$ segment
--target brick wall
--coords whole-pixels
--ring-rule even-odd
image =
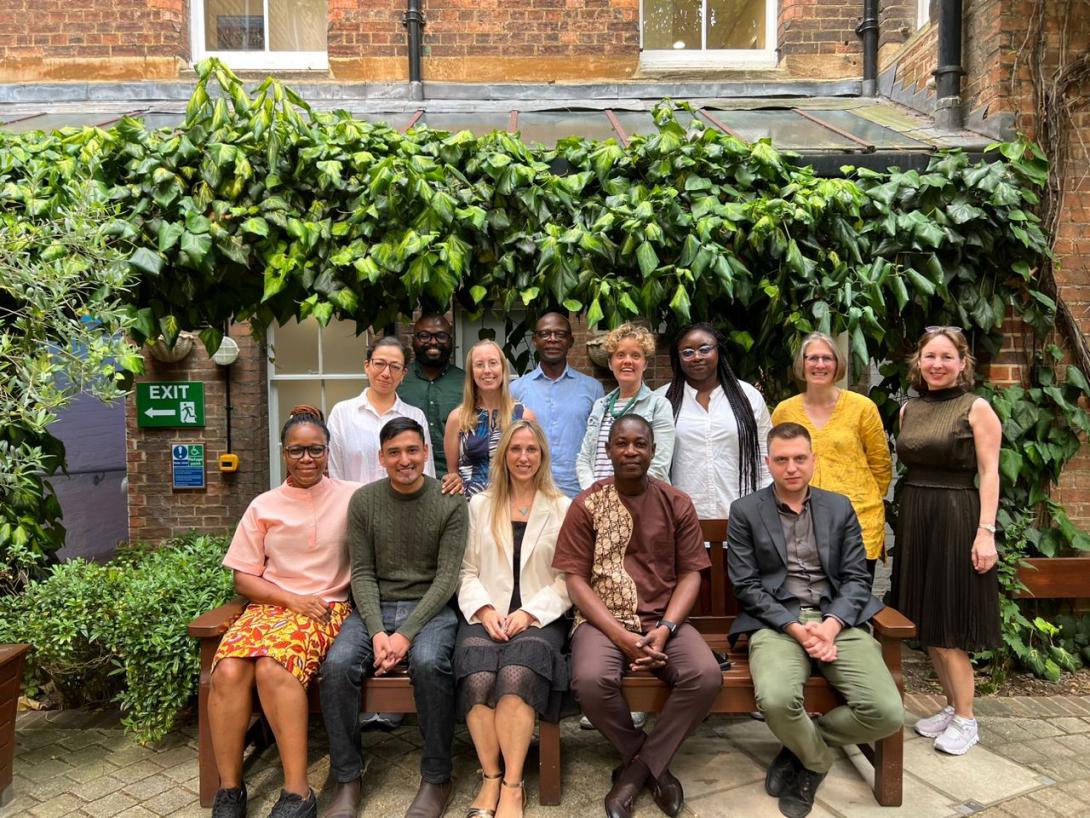
[[[252,338],[247,327],[237,326],[230,332],[242,348],[237,362],[231,366],[232,448],[241,458],[240,470],[232,475],[218,472],[217,457],[226,450],[225,371],[211,362],[199,341],[184,361],[166,365],[145,354],[146,372],[141,381],[202,381],[205,389],[205,427],[201,429],[141,429],[136,426],[134,399],[130,396],[126,408],[129,532],[130,540],[157,541],[195,529],[210,533],[231,532],[251,499],[268,488],[268,436],[265,357],[260,346]],[[172,443],[205,443],[206,491],[173,491],[171,485],[171,447]]]
[[[589,81],[630,77],[637,70],[639,40],[639,0],[530,0],[516,4],[495,0],[444,0],[423,4],[425,16],[423,73],[425,81],[488,82],[521,81]],[[378,0],[364,5],[355,0],[330,0],[330,63],[332,73],[339,78],[365,80],[407,80],[406,34],[402,23],[405,7],[404,0]]]
[[[819,78],[860,77],[862,69],[862,39],[854,32],[862,19],[862,3],[858,0],[780,0],[778,39],[782,68],[786,68],[792,76]],[[911,0],[888,0],[880,4],[879,51],[895,48],[906,39],[915,26],[915,3]]]
[[[0,82],[63,80],[151,80],[177,77],[181,61],[189,58],[187,0],[82,0],[0,0]]]

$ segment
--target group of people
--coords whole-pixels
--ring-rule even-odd
[[[414,324],[411,362],[398,338],[380,338],[367,352],[364,393],[333,408],[327,425],[315,407],[296,407],[280,434],[287,480],[250,503],[224,560],[250,605],[226,633],[214,660],[208,709],[220,782],[213,808],[215,818],[246,815],[241,755],[255,688],[280,750],[285,782],[272,817],[317,816],[316,798],[307,781],[307,685],[317,675],[335,785],[324,818],[357,818],[362,798],[361,689],[365,679],[407,664],[423,741],[419,787],[406,818],[440,818],[450,802],[454,721],[464,719],[479,757],[481,781],[466,818],[518,818],[524,809],[523,770],[536,719],[556,721],[568,691],[621,757],[604,802],[607,818],[630,818],[643,791],[671,818],[680,813],[685,793],[668,766],[678,749],[706,716],[723,682],[719,662],[688,618],[710,563],[699,520],[728,518],[727,567],[740,607],[730,638],[746,637],[758,709],[783,747],[767,772],[766,789],[785,816],[806,816],[838,746],[882,739],[903,725],[900,696],[866,624],[883,605],[871,593],[875,564],[886,556],[884,502],[893,469],[880,414],[870,399],[839,387],[846,364],[834,340],[817,332],[804,339],[793,366],[803,391],[769,412],[759,390],[735,377],[727,359],[725,337],[709,323],[686,326],[670,348],[672,382],[653,392],[643,381],[656,344],[646,328],[625,323],[603,342],[618,386],[611,391],[567,362],[574,338],[567,317],[549,312],[533,328],[537,368],[511,383],[504,351],[491,340],[472,345],[463,371],[450,362],[454,335],[445,317],[427,314]],[[994,529],[998,494],[999,421],[988,403],[972,394],[973,359],[961,330],[934,326],[923,334],[909,363],[914,396],[901,409],[897,454],[905,466],[893,574],[893,603],[916,623],[947,697],[948,707],[915,725],[941,751],[961,755],[977,742],[969,652],[995,646],[1000,641]],[[672,690],[650,729],[625,703],[622,676],[640,670],[657,674]],[[803,686],[815,668],[841,692],[846,704],[813,721],[804,709]]]

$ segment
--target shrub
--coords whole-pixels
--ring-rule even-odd
[[[186,635],[186,625],[196,616],[229,600],[233,594],[232,574],[220,565],[227,546],[224,538],[191,534],[152,550],[142,546],[125,550],[104,566],[78,559],[53,568],[46,579],[30,583],[22,595],[0,598],[0,642],[27,642],[33,646],[27,669],[29,689],[51,684],[65,707],[115,700],[123,710],[123,723],[139,742],[156,741],[170,731],[197,688],[199,673],[198,645]]]

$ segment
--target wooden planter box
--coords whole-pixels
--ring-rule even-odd
[[[20,692],[25,655],[29,645],[21,644],[0,644],[0,807],[7,805],[13,797],[12,789],[16,710]]]

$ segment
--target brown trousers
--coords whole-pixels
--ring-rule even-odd
[[[672,688],[665,705],[656,719],[650,735],[633,726],[629,708],[621,691],[621,680],[629,665],[628,659],[603,633],[589,623],[582,623],[572,637],[572,687],[585,715],[619,752],[626,764],[638,755],[656,780],[668,766],[683,742],[699,725],[707,714],[722,685],[722,673],[709,648],[697,630],[688,624],[682,624],[666,644],[667,664],[654,673]]]

